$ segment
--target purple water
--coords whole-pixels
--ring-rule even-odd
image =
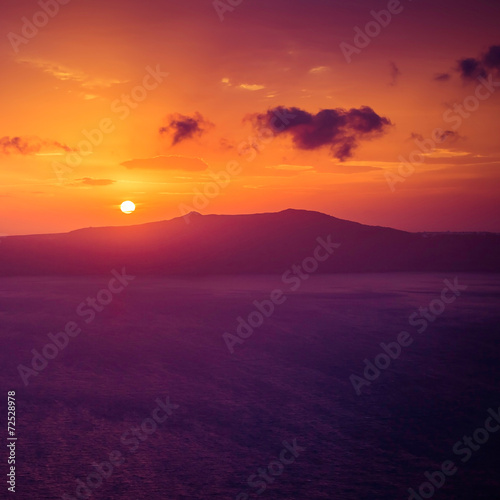
[[[408,317],[440,296],[445,278],[453,281],[454,275],[428,274],[314,275],[293,292],[276,276],[170,279],[138,277],[88,324],[75,312],[80,303],[108,285],[109,276],[86,278],[12,278],[0,280],[1,335],[2,417],[6,423],[6,391],[17,391],[17,497],[8,493],[5,484],[0,491],[0,498],[38,499],[85,498],[85,488],[76,496],[77,479],[85,483],[97,464],[109,460],[110,452],[119,451],[123,459],[97,487],[100,475],[93,475],[91,499],[346,499],[407,499],[409,487],[418,490],[426,471],[436,471],[447,458],[455,461],[459,470],[434,492],[434,499],[500,499],[500,433],[491,435],[466,464],[451,450],[456,442],[483,425],[489,408],[498,409],[500,372],[500,276],[461,274],[458,281],[468,287],[419,335]],[[373,360],[381,351],[380,344],[394,341],[403,329],[415,340],[358,396],[349,378],[353,374],[362,375],[365,359]],[[49,340],[47,334],[57,332],[73,320],[84,330],[24,386],[17,365],[31,366],[32,349],[42,350]],[[222,333],[235,334],[239,315],[245,318],[278,287],[287,299],[230,354]],[[121,436],[150,418],[159,398],[166,399],[179,407],[132,451]],[[279,458],[284,442],[294,442],[305,449],[268,482],[260,496],[246,479]],[[7,471],[6,454],[1,469]]]

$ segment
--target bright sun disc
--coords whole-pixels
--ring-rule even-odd
[[[130,214],[135,211],[135,207],[136,208],[134,203],[130,201],[124,201],[121,205],[120,207],[122,212],[126,214]]]

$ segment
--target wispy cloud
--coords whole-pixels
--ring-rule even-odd
[[[126,80],[113,79],[107,78],[98,78],[92,77],[85,73],[85,72],[56,63],[39,59],[18,59],[18,62],[40,71],[62,81],[70,81],[75,82],[86,88],[105,88],[122,83],[126,83]]]
[[[5,136],[0,138],[0,153],[6,154],[31,155],[54,155],[73,151],[73,149],[66,145],[53,140],[44,140],[37,137],[21,137],[17,136],[13,137]]]
[[[399,68],[394,62],[390,62],[390,79],[391,77],[389,84],[391,86],[395,86],[401,73],[400,69]]]
[[[311,166],[300,165],[280,164],[281,165],[277,165],[268,167],[267,168],[282,170],[299,171],[301,171],[310,170],[314,168]]]
[[[436,149],[429,153],[421,153],[425,156],[432,158],[450,158],[470,156],[476,156],[471,153],[465,151],[446,149]]]
[[[85,178],[77,179],[74,185],[79,185],[95,187],[96,186],[107,186],[113,184],[117,182],[116,180],[108,179],[97,179],[86,177]]]
[[[129,169],[143,169],[166,170],[202,171],[206,170],[208,166],[204,161],[198,158],[191,158],[175,155],[170,156],[158,156],[150,158],[140,159],[134,159],[123,162],[121,165]]]
[[[436,74],[433,79],[436,81],[440,82],[444,82],[450,80],[451,76],[449,73],[438,73],[440,74]]]
[[[230,79],[226,77],[221,79],[221,83],[226,86],[228,87],[232,87],[244,90],[252,91],[256,91],[261,90],[266,88],[265,86],[260,84],[242,83],[236,84],[232,83]]]
[[[327,72],[330,68],[327,66],[318,66],[310,69],[309,72],[311,74],[319,74]]]
[[[265,88],[265,86],[256,84],[248,84],[245,83],[241,84],[237,87],[245,90],[254,91],[261,90]]]

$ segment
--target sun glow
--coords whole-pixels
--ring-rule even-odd
[[[134,203],[130,201],[124,201],[121,205],[120,207],[122,212],[126,214],[130,214],[134,212],[136,207]]]

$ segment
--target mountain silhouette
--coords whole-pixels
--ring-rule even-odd
[[[305,258],[312,257],[319,237],[340,244],[328,259],[320,263],[317,272],[324,273],[355,272],[500,272],[500,235],[492,233],[411,233],[384,227],[370,226],[336,218],[319,212],[288,209],[281,212],[243,215],[204,215],[194,212],[183,218],[130,226],[87,228],[60,234],[10,236],[1,238],[0,251],[0,276],[29,275],[86,275],[106,273],[115,268],[126,267],[130,273],[190,275],[264,273],[283,273],[293,264],[301,264]]]

